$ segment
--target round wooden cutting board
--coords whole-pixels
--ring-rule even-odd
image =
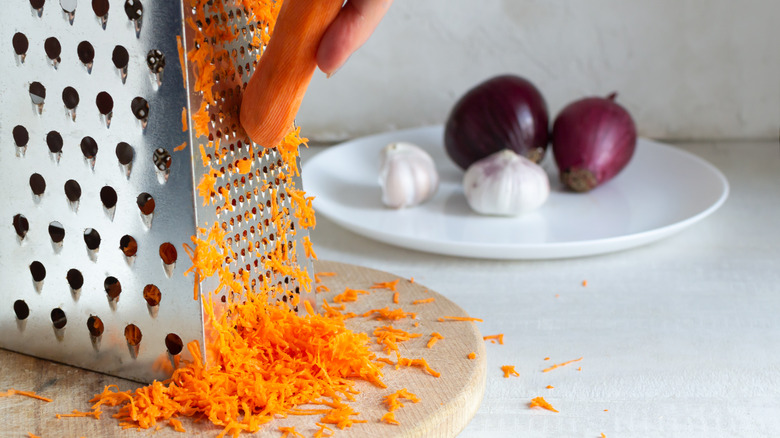
[[[334,276],[321,276],[318,305],[325,299],[332,304],[332,297],[348,288],[369,291],[355,302],[346,304],[346,311],[361,314],[373,309],[402,307],[406,312],[414,312],[417,317],[391,321],[360,317],[348,319],[347,326],[354,330],[372,334],[375,328],[389,325],[421,336],[399,344],[401,355],[407,358],[424,358],[441,376],[436,378],[419,368],[385,366],[383,381],[389,386],[384,390],[362,381],[356,386],[360,393],[351,404],[360,415],[358,419],[367,421],[343,430],[335,430],[334,437],[395,437],[400,438],[423,437],[448,438],[457,435],[476,413],[484,394],[486,374],[485,344],[475,324],[467,321],[437,321],[442,316],[468,316],[461,308],[441,295],[409,279],[400,279],[397,285],[398,305],[393,302],[394,291],[386,289],[370,289],[375,283],[398,280],[395,275],[362,267],[334,262],[315,261],[315,272],[333,272]],[[0,410],[4,415],[3,434],[10,436],[27,436],[28,432],[42,437],[57,436],[92,436],[136,437],[149,435],[160,438],[185,436],[166,425],[158,431],[122,430],[106,411],[99,421],[91,418],[65,418],[58,420],[54,415],[89,409],[88,400],[108,384],[116,384],[123,390],[139,387],[137,383],[0,350],[0,393],[10,388],[33,391],[54,401],[49,403],[18,396],[0,398]],[[252,437],[280,437],[279,426],[295,426],[296,431],[310,438],[318,429],[319,416],[291,416],[270,423]],[[404,406],[395,411],[395,417],[401,425],[390,425],[379,420],[388,410],[382,402],[384,397],[403,388],[419,397],[420,403],[404,402]],[[182,418],[187,436],[208,437],[216,436],[222,430],[203,421],[198,423]],[[425,348],[434,331],[444,336],[431,349]],[[382,358],[381,346],[374,343],[373,348]],[[434,301],[418,304],[412,302],[430,298]],[[472,352],[476,354],[475,360],[467,357]]]

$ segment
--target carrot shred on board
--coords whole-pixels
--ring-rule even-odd
[[[405,358],[399,355],[397,361],[396,366],[417,367],[422,369],[431,375],[438,378],[442,374],[432,369],[424,358],[415,359]]]
[[[469,359],[472,360],[476,359],[476,353],[474,352],[472,352],[467,355],[468,360]]]
[[[450,321],[466,321],[479,322],[483,322],[483,320],[479,318],[465,317],[445,316],[443,317],[437,318],[437,321],[441,322]]]
[[[399,292],[395,291],[397,292],[394,292],[392,300],[394,304],[398,304],[399,302]]]
[[[384,397],[383,403],[385,404],[389,412],[395,411],[405,405],[399,400],[407,400],[417,404],[421,400],[414,394],[410,392],[405,388],[402,389],[397,391]]]
[[[550,357],[545,357],[543,360],[547,361],[550,360]]]
[[[175,153],[183,150],[187,147],[188,143],[186,141],[184,142],[178,146],[177,146],[173,149]]]
[[[554,389],[554,386],[550,385],[546,386],[546,389]]]
[[[430,297],[430,298],[414,300],[412,303],[413,305],[417,305],[422,304],[431,303],[435,301],[435,299],[434,297]]]
[[[316,285],[315,291],[319,293],[322,292],[329,292],[330,290],[327,286],[321,284],[317,286]]]
[[[171,426],[175,431],[179,432],[186,433],[186,431],[180,421],[174,418],[170,418],[168,421]]]
[[[318,272],[314,274],[315,282],[317,283],[321,283],[323,277],[330,277],[338,275],[334,272]]]
[[[370,288],[373,289],[387,289],[394,292],[396,291],[398,283],[399,283],[400,279],[397,279],[393,281],[379,282],[374,283]]]
[[[55,415],[58,420],[65,417],[92,417],[96,419],[100,419],[100,414],[101,416],[102,411],[98,409],[91,411],[79,411],[74,409],[71,414],[57,414]]]
[[[560,367],[562,367],[572,363],[577,362],[583,359],[583,357],[582,357],[575,359],[564,362],[563,363],[555,364],[541,371],[544,372],[548,372]]]
[[[368,294],[369,292],[362,290],[353,289],[349,288],[345,288],[344,292],[333,297],[333,300],[335,303],[354,302],[358,300],[358,296],[362,294]]]
[[[495,344],[496,343],[503,345],[504,344],[503,339],[504,334],[498,334],[496,335],[485,336],[484,335],[483,340],[488,341]]]
[[[413,333],[409,333],[403,330],[395,328],[391,326],[383,326],[375,329],[373,334],[376,338],[377,344],[384,345],[384,351],[388,354],[399,350],[397,344],[411,339],[421,337],[421,334]]]
[[[0,392],[0,397],[5,397],[14,395],[18,395],[27,397],[39,400],[46,402],[52,402],[52,399],[45,397],[39,395],[32,391],[23,391],[12,389],[10,389],[5,392]]]
[[[535,407],[539,407],[555,412],[560,412],[557,410],[549,403],[542,397],[536,397],[531,400],[530,405],[531,408]]]
[[[400,421],[399,423],[395,418],[395,413],[392,411],[390,411],[386,413],[381,417],[381,421],[390,424],[396,425],[400,425]]]
[[[300,438],[304,438],[306,437],[295,430],[295,427],[285,427],[279,426],[278,429],[282,434],[280,438],[287,438],[291,437]]]
[[[36,435],[31,432],[28,432],[28,438],[41,438],[40,436]]]
[[[519,377],[520,376],[513,365],[505,365],[501,367],[501,369],[504,374],[504,378],[508,378],[511,376]]]
[[[438,341],[445,338],[442,335],[437,332],[433,332],[426,346],[426,348],[431,349]]]
[[[408,313],[404,311],[400,308],[391,310],[387,307],[386,307],[382,309],[371,309],[360,316],[367,317],[371,317],[372,315],[375,319],[382,320],[398,320],[406,318],[416,319],[416,313],[408,312]]]

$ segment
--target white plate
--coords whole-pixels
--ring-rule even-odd
[[[461,186],[463,172],[451,162],[443,148],[443,127],[433,126],[360,138],[329,148],[310,159],[302,168],[303,185],[308,194],[315,196],[314,205],[316,212],[354,232],[385,243],[422,251],[457,256],[494,259],[543,259],[572,257],[604,253],[638,246],[669,236],[703,219],[723,204],[729,192],[728,182],[720,171],[702,159],[671,146],[640,138],[632,161],[617,177],[590,192],[583,194],[566,192],[558,181],[557,171],[549,153],[543,164],[551,179],[551,195],[540,209],[522,216],[511,218],[485,216],[474,213],[467,204]],[[417,207],[400,210],[385,208],[381,202],[381,192],[377,181],[380,150],[390,142],[409,141],[427,150],[435,160],[441,179],[439,190],[431,200]]]

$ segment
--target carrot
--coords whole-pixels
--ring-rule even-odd
[[[178,146],[177,145],[174,149],[174,152],[178,152],[181,151],[185,149],[188,143],[186,141],[184,142]]]
[[[0,392],[0,397],[5,397],[15,395],[19,395],[28,397],[32,398],[46,402],[52,402],[52,399],[38,395],[32,391],[23,391],[12,389],[10,389],[4,393]]]
[[[301,0],[285,0],[279,13],[273,34],[243,95],[240,114],[241,125],[252,140],[259,145],[269,148],[275,147],[292,129],[295,118],[309,83],[317,66],[316,55],[321,38],[341,9],[343,0],[319,0],[314,2]]]
[[[547,388],[545,389],[553,389],[555,388],[551,385],[549,385],[545,387]]]
[[[530,403],[531,408],[535,407],[539,407],[555,412],[560,412],[557,410],[549,403],[542,397],[537,397],[533,399],[532,399]]]
[[[565,366],[572,363],[577,362],[583,359],[581,356],[580,358],[553,365],[543,370],[542,372],[548,372],[560,367]]]
[[[393,301],[394,304],[398,304],[399,302],[399,292],[395,291],[397,292],[394,292],[392,301]]]
[[[437,321],[441,322],[450,321],[466,321],[479,322],[483,322],[483,320],[479,318],[465,317],[444,316],[444,317],[437,318]]]
[[[504,334],[498,334],[496,335],[485,336],[484,335],[483,340],[488,341],[495,344],[496,343],[503,345],[504,344],[503,339]]]
[[[397,425],[401,424],[395,419],[395,415],[393,411],[389,411],[381,417],[381,421],[382,421],[389,424]]]
[[[431,337],[428,342],[426,346],[426,348],[431,348],[440,340],[445,338],[442,335],[437,332],[433,332],[432,334],[431,332]]]
[[[467,355],[468,359],[472,360],[476,359],[476,353],[474,352],[472,352]]]
[[[414,300],[412,303],[414,305],[424,304],[427,303],[431,303],[435,301],[435,299],[434,297],[430,297],[430,298]]]
[[[508,378],[511,376],[519,377],[519,373],[515,370],[514,366],[510,365],[505,365],[501,367],[501,368],[504,374],[504,378]]]

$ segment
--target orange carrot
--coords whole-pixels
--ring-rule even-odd
[[[393,301],[394,304],[398,304],[399,302],[399,292],[395,291],[397,292],[394,292],[392,301]]]
[[[400,280],[401,279],[397,279],[393,281],[381,282],[374,283],[371,287],[371,289],[388,289],[392,291],[396,291],[397,286]]]
[[[428,349],[432,348],[438,341],[445,338],[442,335],[437,332],[433,332],[432,334],[431,332],[431,337],[426,346]]]
[[[549,403],[542,397],[536,397],[531,400],[530,405],[531,408],[535,407],[539,407],[555,412],[559,412]]]
[[[501,367],[501,368],[504,374],[504,378],[508,378],[511,376],[520,377],[519,373],[515,370],[514,366],[510,365],[505,365]]]
[[[186,141],[184,142],[178,146],[177,145],[174,149],[174,152],[178,152],[184,150],[187,146],[188,143]]]
[[[394,412],[390,411],[388,412],[382,416],[380,421],[382,421],[389,424],[397,425],[401,424],[395,419],[395,415]]]
[[[4,393],[0,392],[0,397],[5,397],[13,395],[19,395],[28,397],[47,402],[51,402],[52,399],[38,395],[34,392],[30,391],[21,391],[13,389],[10,389]]]
[[[496,343],[503,345],[504,344],[503,339],[504,334],[498,334],[496,335],[485,336],[484,335],[483,340],[488,341],[495,344]]]
[[[56,418],[59,419],[66,417],[92,417],[96,419],[100,419],[101,411],[99,409],[91,411],[85,411],[87,412],[79,411],[74,409],[71,414],[56,414]]]
[[[434,297],[430,297],[430,298],[415,300],[411,303],[414,305],[424,304],[427,303],[431,303],[435,301],[435,299]]]
[[[467,355],[468,359],[472,360],[476,359],[476,353],[474,352],[472,352]]]
[[[277,429],[284,434],[279,438],[297,437],[295,438],[304,438],[306,437],[295,430],[295,427],[281,427],[281,426]]]
[[[580,358],[553,365],[543,370],[545,373],[560,367],[579,361],[583,359],[581,356]]]
[[[306,90],[316,68],[316,54],[322,36],[341,9],[343,2],[339,0],[319,0],[315,2],[299,0],[285,0],[279,13],[272,37],[260,60],[257,68],[249,82],[243,95],[240,114],[241,123],[245,131],[254,142],[268,148],[276,147],[292,129],[294,120]]]
[[[549,385],[545,387],[547,388],[545,389],[553,389],[555,388],[551,385]]]
[[[479,322],[483,322],[483,320],[478,318],[466,317],[445,316],[443,317],[437,318],[437,321],[441,322],[448,321],[468,321]]]

